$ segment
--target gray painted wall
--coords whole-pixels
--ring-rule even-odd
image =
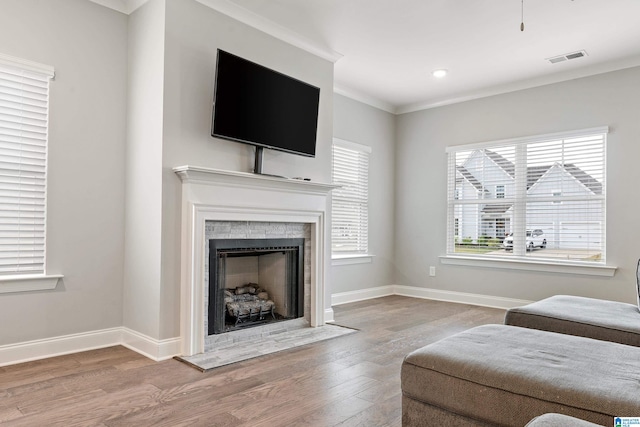
[[[398,284],[528,300],[536,300],[555,294],[574,294],[635,303],[635,267],[639,256],[640,228],[635,226],[640,206],[638,195],[640,146],[640,67],[624,70],[398,116],[397,128],[396,189],[396,260],[399,272]],[[614,277],[610,278],[441,265],[438,258],[446,252],[446,160],[445,147],[449,146],[595,127],[610,126],[607,155],[608,176],[607,191],[607,263],[619,267]],[[437,267],[437,277],[429,277],[427,268],[432,265]]]
[[[131,14],[128,21],[128,73],[127,138],[125,162],[126,166],[126,196],[124,274],[123,326],[151,337],[159,337],[161,290],[161,266],[162,176],[162,145],[164,68],[165,0],[151,0]]]
[[[394,246],[395,242],[394,236],[395,172],[395,125],[396,119],[394,115],[340,95],[334,95],[334,137],[370,146],[372,150],[370,158],[369,193],[369,251],[374,255],[371,264],[338,265],[332,267],[332,293],[339,293],[395,284]]]
[[[54,66],[56,75],[50,86],[50,122],[48,167],[47,271],[65,275],[55,291],[8,294],[0,294],[0,345],[122,326],[122,302],[124,206],[124,166],[127,78],[127,16],[85,0],[2,0],[0,17],[0,52],[22,58]]]

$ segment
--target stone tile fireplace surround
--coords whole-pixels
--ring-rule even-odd
[[[309,260],[305,268],[305,287],[304,322],[312,327],[320,326],[325,323],[325,303],[326,297],[325,278],[330,258],[327,220],[328,196],[335,185],[190,166],[181,166],[173,169],[182,181],[181,296],[181,330],[182,356],[190,356],[201,353],[205,350],[215,345],[215,341],[207,340],[205,307],[208,287],[207,262],[208,235],[214,234],[215,225],[226,227],[236,226],[235,231],[245,229],[238,237],[254,234],[267,233],[267,228],[277,234],[304,233]]]
[[[298,283],[299,275],[302,275],[302,288],[301,296],[303,308],[299,314],[306,319],[309,325],[311,274],[311,229],[310,224],[294,223],[275,223],[251,221],[206,221],[205,228],[205,238],[207,242],[225,240],[233,242],[235,247],[246,248],[243,242],[269,242],[302,239],[304,248],[301,255],[302,261],[302,266],[295,276],[295,282]],[[227,284],[224,288],[232,288],[241,287],[249,283],[255,283],[269,291],[269,295],[276,303],[277,312],[284,308],[285,295],[274,293],[274,291],[284,292],[286,284],[284,255],[280,255],[281,263],[273,262],[274,258],[267,255],[267,263],[259,263],[255,255],[248,258],[236,258],[236,268],[226,269],[226,280]],[[211,280],[210,272],[211,264],[210,250],[207,244],[205,260],[205,275]],[[205,307],[209,306],[211,296],[210,292],[211,282],[204,288]],[[210,331],[205,338],[205,350],[212,345],[215,340]],[[205,309],[205,333],[213,322]],[[265,265],[263,272],[267,277],[261,277],[259,265]],[[220,315],[217,320],[224,325],[224,316]],[[277,282],[280,286],[271,287]],[[267,279],[265,283],[262,279]]]

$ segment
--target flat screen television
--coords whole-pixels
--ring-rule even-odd
[[[267,148],[315,158],[319,99],[320,89],[309,84],[219,49],[218,48],[213,107],[212,136],[256,146],[256,162],[255,173],[262,173],[262,149]]]

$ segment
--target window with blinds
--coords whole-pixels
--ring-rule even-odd
[[[53,68],[10,57],[0,55],[0,275],[6,276],[10,275],[43,274],[45,270],[46,169],[48,125],[48,108],[49,82],[53,75]]]
[[[564,133],[448,148],[448,254],[471,256],[543,259],[547,261],[605,263],[606,199],[605,172],[607,127]]]
[[[333,163],[332,182],[342,187],[332,190],[332,251],[333,255],[366,254],[368,250],[368,183],[370,147],[342,140],[334,139],[333,148]]]

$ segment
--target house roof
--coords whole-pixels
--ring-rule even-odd
[[[479,191],[483,191],[485,189],[484,188],[481,182],[463,166],[457,166],[457,169],[460,174]]]
[[[527,167],[527,189],[528,190],[552,167],[553,166],[543,166]]]
[[[527,168],[527,190],[531,188],[545,173],[555,165],[559,166],[581,183],[589,190],[595,194],[602,194],[602,184],[596,179],[584,171],[574,164],[567,163],[567,164],[554,163],[553,165],[533,166]],[[480,150],[498,166],[513,178],[515,177],[515,164],[501,155],[491,150]]]
[[[515,178],[515,165],[510,161],[501,155],[497,153],[490,150],[478,150],[480,151],[484,151],[484,154],[488,157],[497,165],[501,168],[513,178]]]
[[[602,183],[578,167],[573,164],[565,164],[564,169],[591,191],[595,194],[602,194],[603,190]]]
[[[503,204],[490,204],[484,205],[484,206],[482,210],[483,213],[492,214],[503,214],[513,206],[513,204],[511,203],[505,203]]]

